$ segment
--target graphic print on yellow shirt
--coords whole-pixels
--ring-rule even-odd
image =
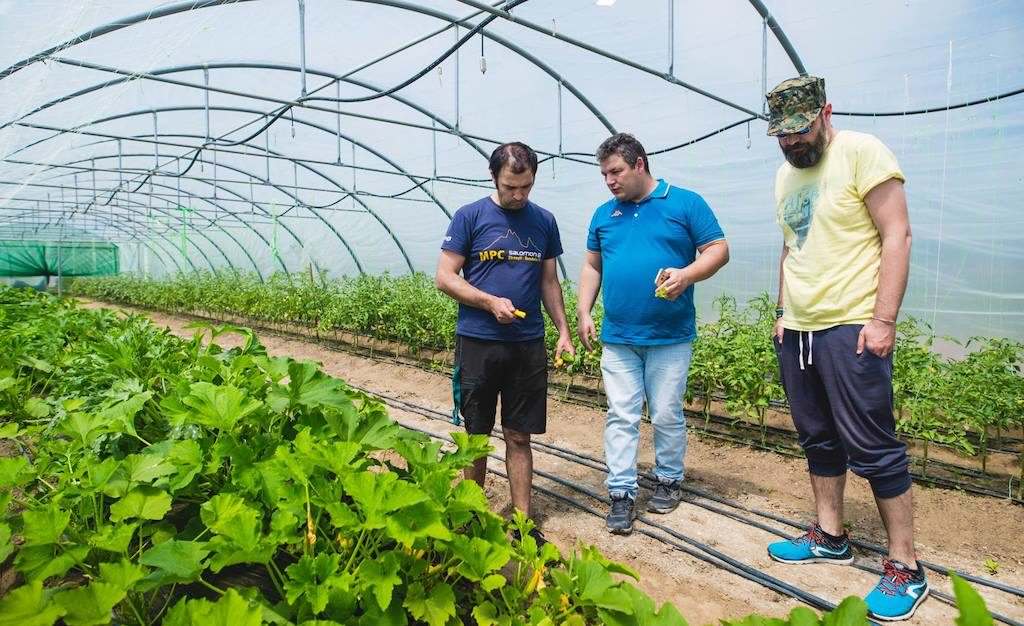
[[[788,254],[783,266],[783,324],[786,328],[805,331],[818,330],[842,324],[865,323],[872,317],[877,290],[881,251],[880,237],[863,199],[877,185],[891,178],[905,180],[893,153],[873,135],[844,130],[836,133],[819,163],[813,167],[800,169],[785,163],[777,171],[775,188],[777,220],[782,230]]]
[[[817,201],[819,193],[818,185],[808,185],[797,190],[786,197],[782,211],[782,218],[784,223],[795,235],[795,247],[800,248],[804,243],[811,226],[814,210],[814,206]]]

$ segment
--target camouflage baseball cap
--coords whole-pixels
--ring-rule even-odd
[[[827,102],[823,78],[807,75],[783,81],[766,95],[769,112],[769,124],[767,132],[768,136],[775,136],[800,132],[811,125]]]

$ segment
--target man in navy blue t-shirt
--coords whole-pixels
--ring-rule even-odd
[[[494,426],[497,401],[501,396],[503,430],[512,504],[526,515],[531,516],[532,454],[529,435],[546,432],[547,361],[542,302],[559,333],[556,354],[574,353],[556,269],[556,258],[563,252],[554,215],[528,200],[538,166],[537,155],[526,144],[515,142],[498,146],[490,157],[489,166],[496,190],[492,195],[460,208],[454,215],[443,243],[436,275],[436,287],[459,302],[453,394],[456,404],[454,418],[462,417],[469,434],[490,434]],[[483,487],[487,463],[483,457],[464,473]]]
[[[610,137],[598,147],[597,156],[604,180],[614,197],[596,209],[591,221],[579,287],[578,316],[580,339],[588,349],[597,337],[591,311],[599,290],[603,287],[602,372],[609,410],[604,433],[606,461],[609,469],[607,484],[612,502],[606,525],[613,534],[630,534],[636,513],[638,440],[642,409],[646,400],[654,432],[656,486],[646,510],[656,513],[669,513],[680,503],[686,445],[686,427],[682,401],[696,330],[693,284],[710,277],[728,261],[728,246],[714,214],[701,196],[652,177],[646,151],[633,136],[622,133]]]

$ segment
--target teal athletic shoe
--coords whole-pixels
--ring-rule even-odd
[[[913,572],[903,563],[899,561],[883,559],[884,572],[879,582],[865,599],[870,616],[875,619],[885,621],[897,621],[910,619],[929,593],[930,588],[923,568],[917,562],[918,570]]]
[[[837,544],[827,538],[819,525],[815,523],[813,527],[805,534],[797,538],[773,543],[768,546],[769,556],[775,561],[792,564],[819,563],[831,563],[845,565],[851,564],[854,560],[848,537],[845,533]]]

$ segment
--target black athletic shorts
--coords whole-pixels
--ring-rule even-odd
[[[454,416],[464,418],[467,432],[471,434],[490,434],[495,425],[497,401],[500,395],[502,427],[525,433],[540,434],[546,431],[547,357],[543,338],[521,342],[490,341],[457,335],[453,379]]]

